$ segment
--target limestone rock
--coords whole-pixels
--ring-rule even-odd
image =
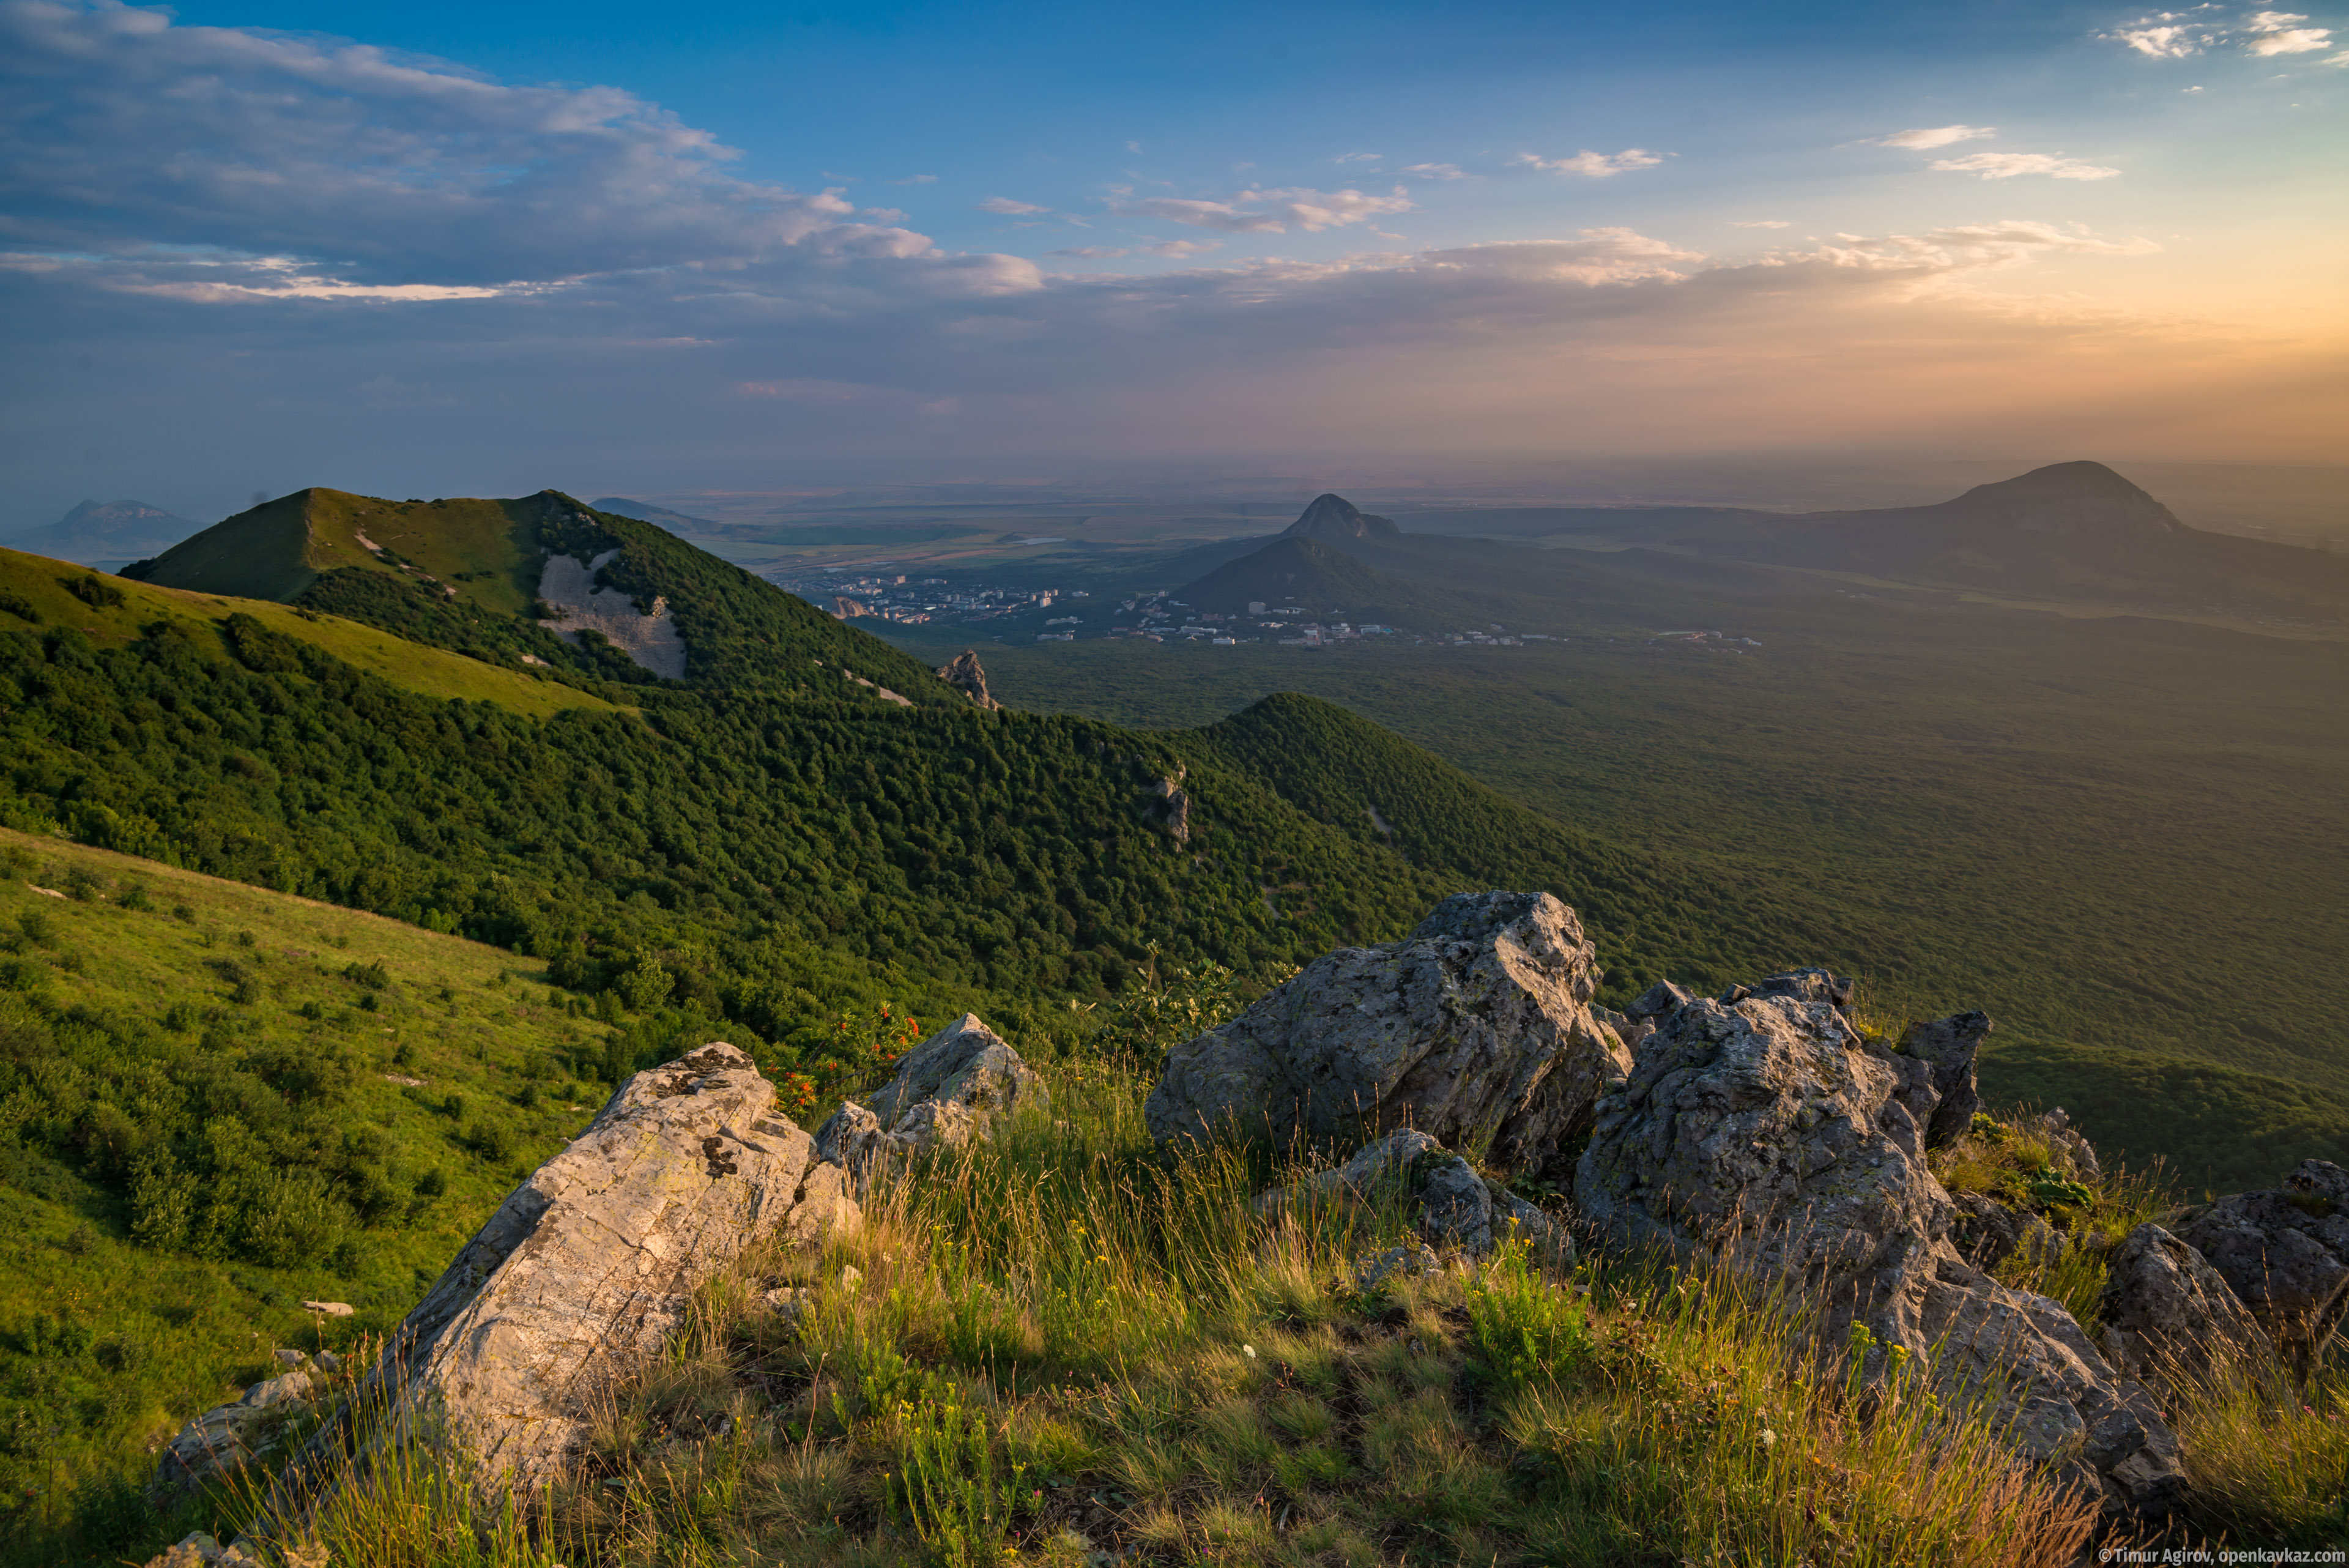
[[[1980,1046],[1993,1026],[1987,1013],[1974,1011],[1909,1026],[1898,1047],[1903,1054],[1927,1063],[1939,1100],[1926,1130],[1928,1147],[1941,1147],[1966,1133],[1982,1105],[1977,1087],[1976,1060]]]
[[[776,1233],[808,1241],[860,1218],[838,1169],[817,1162],[810,1137],[774,1108],[774,1091],[744,1053],[719,1042],[630,1078],[582,1135],[512,1193],[398,1329],[377,1376],[397,1400],[405,1425],[471,1454],[480,1485],[531,1491],[558,1476],[585,1434],[594,1400],[609,1383],[656,1355],[685,1320],[691,1293],[751,1243]]]
[[[1626,1086],[1599,1102],[1594,1134],[1577,1171],[1575,1199],[1585,1220],[1618,1243],[1660,1245],[1686,1259],[1710,1261],[1803,1293],[1814,1303],[1821,1356],[1839,1359],[1857,1326],[1868,1330],[1861,1375],[1875,1386],[1903,1376],[1889,1352],[1899,1346],[1952,1397],[1989,1396],[2012,1443],[2033,1457],[2085,1466],[2115,1509],[2150,1518],[2167,1512],[2184,1483],[2175,1441],[2146,1391],[2117,1376],[2060,1304],[1997,1284],[1960,1257],[1951,1241],[1956,1208],[1926,1166],[1925,1144],[1939,1102],[1935,1063],[1864,1040],[1829,1000],[1745,989],[1739,1002],[1693,1001],[1665,1016],[1656,1035],[1642,1044]]]
[[[1668,1013],[1694,1000],[1694,993],[1668,981],[1661,981],[1645,992],[1629,1006],[1629,1015],[1634,1019],[1653,1019]]]
[[[2265,1354],[2265,1334],[2223,1278],[2197,1251],[2158,1224],[2148,1222],[2133,1231],[2112,1252],[2098,1312],[2103,1345],[2116,1365],[2141,1379],[2176,1370],[2192,1374]]]
[[[1023,1106],[1049,1108],[1049,1093],[1042,1082],[1012,1048],[973,1014],[966,1014],[906,1054],[893,1079],[872,1096],[870,1106],[846,1102],[815,1134],[818,1158],[841,1166],[863,1184],[879,1162],[936,1146],[957,1147],[986,1135],[996,1118]]]
[[[2100,1164],[2090,1142],[2072,1126],[2069,1113],[2058,1106],[2038,1118],[2037,1130],[2051,1142],[2061,1158],[2069,1164],[2072,1175],[2084,1181],[2093,1183],[2101,1180]]]
[[[1232,1021],[1175,1048],[1144,1109],[1149,1128],[1160,1144],[1232,1137],[1340,1149],[1407,1125],[1454,1148],[1479,1149],[1488,1165],[1557,1180],[1568,1176],[1573,1142],[1590,1123],[1591,1106],[1605,1079],[1629,1071],[1630,1053],[1588,1008],[1599,974],[1574,911],[1546,892],[1459,894],[1440,904],[1407,941],[1331,951]]]
[[[293,1370],[248,1387],[238,1400],[209,1409],[188,1421],[163,1451],[146,1490],[149,1500],[166,1510],[195,1496],[206,1487],[283,1449],[289,1429],[306,1417],[323,1387],[305,1371]]]
[[[2349,1171],[2332,1162],[2312,1159],[2298,1165],[2278,1189],[2231,1195],[2189,1214],[2174,1228],[2178,1238],[2199,1251],[2281,1347],[2299,1356],[2313,1353],[2331,1337],[2349,1307]]]
[[[1956,1216],[1951,1241],[1968,1263],[1987,1274],[1996,1270],[2008,1257],[2020,1251],[2029,1258],[2045,1257],[2062,1246],[2061,1237],[2034,1212],[2012,1208],[1978,1193],[1951,1194]]]
[[[144,1568],[260,1568],[261,1559],[249,1555],[238,1546],[223,1546],[210,1533],[195,1531],[148,1562]]]
[[[1527,1241],[1545,1254],[1571,1253],[1571,1240],[1540,1209],[1482,1178],[1465,1160],[1421,1131],[1402,1128],[1363,1147],[1340,1167],[1322,1172],[1307,1181],[1262,1194],[1255,1200],[1257,1212],[1269,1215],[1293,1204],[1315,1200],[1348,1200],[1368,1204],[1396,1201],[1409,1208],[1423,1242],[1480,1256],[1498,1243],[1514,1238]]]
[[[1002,705],[989,695],[984,671],[975,649],[967,649],[936,671],[939,679],[963,691],[976,706],[986,710],[999,710]]]

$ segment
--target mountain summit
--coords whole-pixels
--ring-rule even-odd
[[[2117,539],[2178,533],[2185,527],[2165,504],[2107,466],[2091,460],[2046,465],[2009,480],[1978,485],[1937,508],[1920,508],[1991,525],[2058,535],[2101,535]]]
[[[127,562],[161,551],[203,526],[143,502],[127,499],[106,503],[87,499],[74,507],[57,523],[6,540],[12,548],[111,570]]]
[[[1329,541],[1398,537],[1402,532],[1398,524],[1384,516],[1363,514],[1350,502],[1334,493],[1326,493],[1316,498],[1284,533],[1284,537],[1300,537]]]

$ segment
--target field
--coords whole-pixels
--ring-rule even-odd
[[[191,1414],[261,1378],[274,1345],[341,1347],[393,1325],[515,1182],[584,1127],[609,1088],[570,1069],[609,1032],[550,994],[540,965],[461,939],[84,846],[0,829],[0,1523],[36,1544],[81,1506],[128,1507],[104,1478],[143,1480],[153,1451]],[[302,1309],[305,1299],[347,1302],[356,1315],[321,1320]],[[320,1199],[316,1177],[331,1171],[360,1206]]]
[[[1098,640],[1027,648],[980,644],[993,690],[1007,702],[1164,728],[1203,724],[1277,691],[1319,694],[1391,728],[1516,800],[1592,836],[1694,868],[1719,892],[1724,925],[1764,933],[1745,956],[1751,971],[1821,961],[1862,975],[1888,1008],[1920,1015],[1981,1005],[1998,1021],[1984,1075],[1993,1096],[2063,1100],[2138,1165],[2161,1156],[2190,1187],[2265,1185],[2297,1158],[2349,1154],[2349,648],[2157,622],[2027,615],[1933,597],[1855,598],[1765,573],[1642,576],[1604,558],[1518,549],[1503,557],[1524,582],[1513,627],[1575,639],[1513,648],[1193,646]],[[2178,1059],[2229,1088],[2200,1107],[2150,1092],[2144,1074],[2100,1071],[2100,1052]],[[1696,629],[1755,640],[1754,648],[1653,639],[1660,631]],[[939,658],[962,643],[904,628],[895,639]],[[1711,944],[1701,916],[1680,933],[1692,951]],[[2182,1124],[2206,1107],[2210,1120],[2189,1137]]]

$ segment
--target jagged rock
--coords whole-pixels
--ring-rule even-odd
[[[2295,1167],[2279,1189],[2231,1195],[2189,1213],[2174,1227],[2177,1237],[2199,1252],[2281,1347],[2299,1356],[2312,1354],[2328,1341],[2349,1309],[2349,1171],[2329,1161],[2309,1159]]]
[[[1968,1131],[1982,1105],[1977,1086],[1976,1058],[1982,1043],[1994,1026],[1986,1013],[1975,1011],[1909,1025],[1898,1048],[1901,1054],[1928,1064],[1938,1099],[1926,1131],[1927,1147],[1942,1147]]]
[[[1634,1019],[1653,1019],[1670,1012],[1693,1000],[1694,993],[1668,981],[1660,981],[1644,992],[1629,1006],[1628,1012]]]
[[[1854,982],[1822,968],[1811,967],[1774,974],[1750,987],[1734,988],[1753,996],[1786,997],[1806,1002],[1825,1002],[1841,1010],[1850,1002]]]
[[[261,1559],[249,1555],[237,1546],[223,1546],[210,1533],[195,1531],[148,1562],[144,1568],[260,1568]]]
[[[815,1134],[818,1157],[851,1171],[862,1188],[880,1163],[936,1146],[957,1147],[986,1135],[995,1118],[1027,1104],[1049,1109],[1049,1091],[1016,1052],[973,1014],[966,1014],[906,1054],[892,1081],[872,1095],[870,1106],[846,1101]]]
[[[1162,1144],[1232,1137],[1339,1149],[1407,1125],[1454,1148],[1478,1149],[1488,1165],[1558,1180],[1571,1169],[1571,1144],[1589,1124],[1592,1105],[1605,1079],[1629,1071],[1630,1053],[1588,1007],[1600,975],[1574,911],[1546,892],[1458,894],[1441,904],[1406,941],[1328,953],[1231,1022],[1175,1048],[1144,1109],[1151,1134]]]
[[[1951,1240],[1956,1208],[1925,1164],[1926,1139],[1939,1100],[1935,1064],[1862,1038],[1832,1002],[1791,993],[1685,1003],[1641,1046],[1626,1086],[1599,1101],[1594,1133],[1576,1174],[1575,1200],[1585,1220],[1619,1244],[1657,1244],[1691,1262],[1707,1261],[1801,1293],[1814,1303],[1820,1355],[1839,1359],[1858,1326],[1868,1331],[1860,1376],[1876,1386],[1898,1376],[1893,1347],[1918,1360],[1949,1396],[1992,1395],[2009,1441],[2035,1459],[2062,1461],[2101,1486],[2111,1507],[2147,1518],[2168,1512],[2184,1483],[2175,1440],[2146,1391],[2117,1376],[2057,1303],[1997,1284],[1960,1257]]]
[[[1145,792],[1139,809],[1143,817],[1164,832],[1178,847],[1186,846],[1191,834],[1189,795],[1181,786],[1187,774],[1187,768],[1178,766],[1174,774],[1157,779]]]
[[[2142,1379],[2177,1370],[2189,1375],[2261,1355],[2267,1347],[2261,1329],[2222,1277],[2197,1250],[2156,1223],[2137,1226],[2111,1253],[2098,1310],[2102,1343],[2116,1366]]]
[[[1981,1194],[1958,1193],[1951,1195],[1956,1213],[1951,1241],[1970,1265],[1988,1274],[2018,1251],[2031,1260],[2051,1256],[2062,1246],[2060,1236],[2042,1219],[2028,1210],[2015,1210]]]
[[[188,1421],[162,1452],[146,1492],[157,1508],[168,1510],[282,1448],[287,1430],[306,1417],[321,1388],[307,1371],[294,1370],[248,1387],[238,1400],[209,1409]]]
[[[631,1077],[584,1133],[512,1192],[397,1332],[374,1379],[402,1417],[396,1425],[471,1454],[478,1485],[529,1492],[562,1473],[586,1431],[595,1400],[612,1382],[657,1355],[686,1317],[692,1293],[750,1244],[773,1235],[808,1242],[860,1219],[841,1168],[816,1160],[811,1137],[774,1107],[774,1090],[744,1053],[719,1042]]]
[[[1381,1290],[1392,1281],[1433,1272],[1442,1266],[1438,1254],[1423,1241],[1367,1253],[1357,1260],[1352,1269],[1351,1289],[1365,1294]],[[1341,1275],[1340,1284],[1347,1282]]]
[[[979,708],[992,711],[1000,709],[1002,705],[989,695],[984,671],[974,649],[966,650],[935,671],[939,679],[961,691]]]
[[[1361,1149],[1340,1168],[1324,1171],[1306,1181],[1262,1194],[1255,1200],[1257,1212],[1268,1215],[1302,1201],[1345,1199],[1364,1203],[1401,1202],[1415,1211],[1415,1225],[1425,1242],[1480,1256],[1498,1242],[1511,1238],[1526,1240],[1544,1253],[1572,1255],[1571,1241],[1541,1210],[1485,1179],[1463,1158],[1421,1131],[1402,1128]]]
[[[2072,1174],[2083,1181],[2093,1183],[2101,1180],[2100,1165],[2092,1146],[2085,1137],[2071,1126],[2069,1113],[2058,1106],[2038,1118],[2037,1128],[2070,1164]]]

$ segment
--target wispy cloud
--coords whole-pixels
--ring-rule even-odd
[[[2334,47],[2332,26],[2306,26],[2307,15],[2261,9],[2230,23],[2214,5],[2203,5],[2189,11],[2154,13],[2101,36],[2142,55],[2157,58],[2182,58],[2232,44],[2255,58],[2319,52]],[[2349,61],[2349,52],[2339,57]]]
[[[1405,166],[1404,173],[1423,180],[1454,181],[1467,179],[1468,175],[1455,164],[1445,162],[1426,162]]]
[[[1598,178],[1609,177],[1626,171],[1656,166],[1663,161],[1662,156],[1641,149],[1630,148],[1613,154],[1604,154],[1584,149],[1569,158],[1547,160],[1531,153],[1521,153],[1512,160],[1513,163],[1547,171]]]
[[[1087,259],[1112,259],[1133,255],[1157,255],[1176,258],[1184,258],[1221,248],[1223,241],[1168,241],[1153,244],[1127,247],[1102,247],[1092,246],[1058,249],[1047,252],[1049,256]]]
[[[918,173],[889,182],[899,185],[915,185],[936,183],[939,176],[926,173]]]
[[[1790,227],[1789,222],[1783,220],[1729,220],[1726,226],[1742,228],[1779,230]]]
[[[1334,164],[1344,164],[1357,162],[1375,162],[1384,156],[1377,152],[1357,151],[1336,156],[1331,161]]]
[[[1936,171],[1979,174],[1983,180],[2000,180],[2029,175],[2043,175],[2058,180],[2094,181],[2119,176],[2122,171],[2057,155],[2018,152],[1982,152],[1961,158],[1936,161],[1930,166]]]
[[[1961,141],[1990,137],[1995,134],[1995,128],[1955,124],[1936,128],[1906,130],[1879,139],[1878,145],[1918,151],[1936,149]]]
[[[1033,215],[1051,212],[1050,207],[1023,202],[1002,197],[990,197],[976,204],[978,211],[1008,215]]]
[[[1122,215],[1155,217],[1188,225],[1232,233],[1283,234],[1292,227],[1313,233],[1364,223],[1384,214],[1412,211],[1415,206],[1399,185],[1390,196],[1375,196],[1351,188],[1330,193],[1309,188],[1246,191],[1224,202],[1181,198],[1147,198],[1113,202],[1111,210]]]

